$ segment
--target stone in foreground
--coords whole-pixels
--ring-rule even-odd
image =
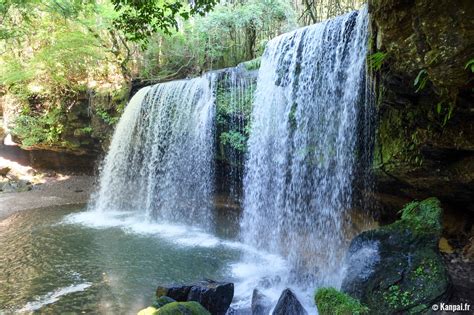
[[[204,307],[213,315],[225,315],[233,299],[234,291],[234,287],[233,283],[223,282],[218,282],[211,280],[204,280],[191,285],[175,286],[158,286],[156,293],[157,297],[166,296],[180,302],[193,301],[200,303]]]
[[[274,310],[272,315],[307,315],[306,311],[292,291],[289,289],[285,289],[282,293]]]
[[[252,315],[265,315],[269,314],[270,311],[272,306],[271,301],[261,292],[257,289],[254,289],[252,296],[251,307],[251,309]]]

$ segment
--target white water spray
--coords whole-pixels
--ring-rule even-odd
[[[119,122],[101,172],[100,187],[90,206],[94,211],[128,211],[144,213],[149,220],[162,220],[190,224],[208,228],[212,226],[212,216],[211,207],[213,188],[214,122],[214,105],[213,74],[195,79],[169,82],[141,89],[131,100]]]
[[[268,43],[263,57],[258,79],[244,183],[244,214],[241,226],[242,239],[245,243],[286,258],[292,270],[287,276],[288,285],[294,284],[313,290],[316,286],[325,285],[339,286],[341,279],[341,263],[347,244],[344,234],[344,227],[353,202],[353,183],[356,166],[358,122],[359,113],[364,109],[364,99],[365,61],[367,49],[367,8],[328,21],[281,35]]]

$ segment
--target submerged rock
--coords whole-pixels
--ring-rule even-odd
[[[252,296],[251,307],[251,314],[254,315],[267,315],[271,309],[272,305],[270,299],[265,295],[257,289],[254,289]]]
[[[233,283],[225,282],[218,282],[211,280],[204,280],[191,285],[183,285],[159,286],[156,291],[157,298],[165,296],[180,302],[190,301],[194,301],[199,303],[207,309],[212,315],[224,315],[228,310],[234,294],[234,287]]]
[[[307,315],[306,311],[292,291],[289,289],[285,289],[282,293],[274,310],[272,315]]]
[[[438,251],[438,243],[441,232],[441,217],[442,211],[439,201],[435,198],[430,198],[420,202],[413,202],[406,205],[402,212],[401,220],[387,226],[361,233],[352,241],[348,252],[347,261],[348,266],[347,275],[342,284],[342,290],[363,303],[369,307],[371,313],[375,314],[402,313],[419,314],[427,312],[432,305],[447,300],[450,294],[451,283],[442,259]],[[362,254],[375,251],[372,255]]]

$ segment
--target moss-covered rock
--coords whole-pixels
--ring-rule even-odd
[[[352,298],[352,297],[333,288],[321,288],[316,291],[315,297],[315,301],[320,315],[358,315],[367,314],[369,310],[366,306],[362,305],[357,299]]]
[[[159,296],[161,297],[157,297],[155,301],[152,305],[152,307],[159,308],[167,304],[174,302],[176,302],[177,301],[167,296]]]
[[[447,300],[451,292],[450,280],[442,259],[438,251],[438,243],[441,231],[441,219],[442,211],[439,201],[435,198],[430,198],[423,201],[409,203],[401,212],[401,219],[390,225],[374,230],[364,232],[357,236],[351,243],[347,258],[348,267],[347,274],[342,286],[343,291],[358,299],[364,304],[368,306],[371,314],[397,313],[418,314],[425,314],[433,304]]]
[[[191,301],[192,302],[175,302],[169,303],[158,309],[154,315],[210,315],[210,313],[202,306],[199,303]]]

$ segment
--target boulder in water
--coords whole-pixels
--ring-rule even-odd
[[[190,301],[194,301],[199,303],[207,309],[212,315],[224,315],[228,310],[234,294],[234,287],[233,283],[225,282],[218,282],[211,280],[204,280],[191,285],[181,285],[159,286],[156,291],[157,298],[165,296],[180,302]]]
[[[267,315],[271,309],[272,305],[272,304],[268,297],[258,290],[259,289],[254,289],[252,296],[251,307],[251,314],[254,315]]]
[[[233,283],[225,282],[218,282],[210,280],[205,280],[207,281],[202,281],[192,286],[189,292],[188,297],[188,301],[194,301],[198,302],[202,305],[214,315],[224,315],[227,311],[232,301],[234,293],[234,287]]]
[[[347,261],[348,266],[347,275],[342,284],[342,290],[363,303],[375,314],[402,313],[419,314],[428,312],[431,305],[448,300],[451,290],[451,283],[442,259],[438,250],[438,243],[442,228],[441,221],[442,210],[439,201],[435,198],[430,198],[423,201],[409,203],[402,211],[401,219],[390,225],[361,233],[352,241],[348,252]],[[372,255],[363,254],[372,252]]]
[[[180,302],[184,302],[187,301],[188,295],[191,288],[191,286],[189,285],[171,285],[165,286],[159,285],[156,291],[156,297],[159,298],[163,296],[166,296]]]
[[[297,298],[294,294],[290,289],[285,289],[282,293],[274,310],[272,315],[306,315],[308,314]]]

